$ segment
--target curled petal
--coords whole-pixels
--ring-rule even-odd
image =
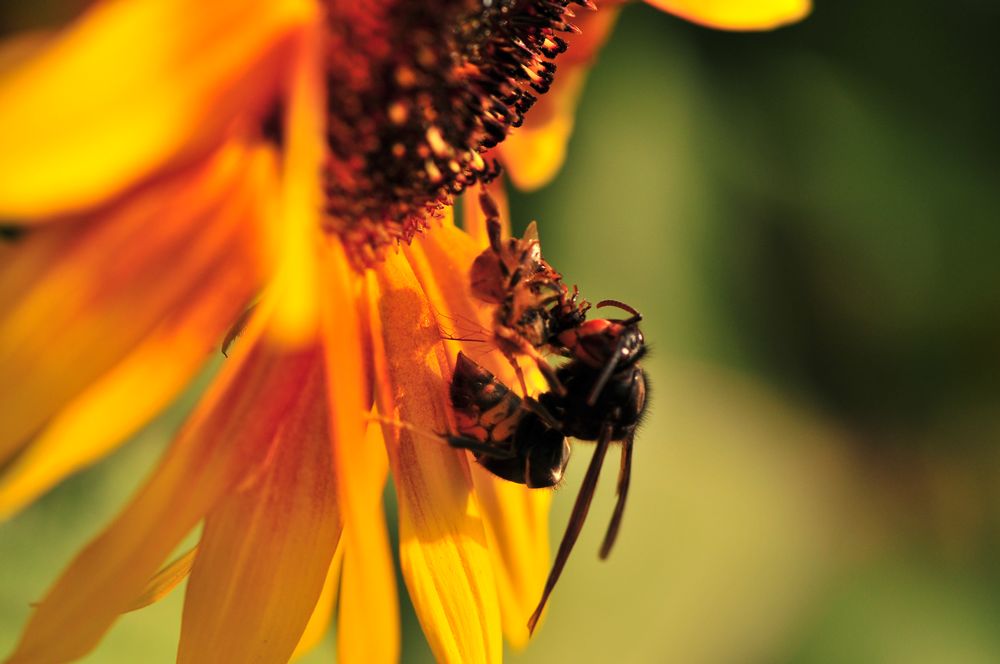
[[[199,549],[195,546],[169,563],[152,577],[140,594],[128,607],[126,611],[133,611],[143,608],[161,600],[169,594],[178,585],[188,577]]]
[[[9,662],[67,661],[78,658],[91,649],[120,613],[128,609],[172,550],[220,499],[258,470],[267,458],[276,435],[299,393],[304,378],[317,363],[318,353],[311,349],[288,353],[260,341],[262,322],[252,321],[245,344],[237,350],[189,423],[150,478],[116,520],[78,555],[33,613]]]
[[[97,3],[79,20],[31,57],[0,75],[0,218],[25,222],[84,209],[105,201],[160,169],[193,159],[220,145],[235,117],[260,112],[275,95],[285,62],[288,37],[314,17],[314,4],[305,0],[251,0],[241,3],[188,0],[107,0]]]
[[[431,433],[448,430],[447,365],[438,327],[419,284],[402,253],[388,257],[368,280],[370,309],[384,324],[380,329],[373,325],[375,363],[377,384],[391,386],[378,392],[380,412],[429,432],[417,438],[410,430],[385,429],[399,506],[400,554],[404,577],[420,623],[439,662],[493,662],[501,660],[499,613],[495,583],[483,526],[465,454],[452,449]]]
[[[649,4],[698,24],[720,29],[744,31],[769,30],[802,20],[811,10],[811,0],[646,0]]]
[[[287,662],[301,637],[320,596],[340,536],[341,522],[336,506],[336,478],[330,452],[329,431],[322,363],[316,362],[301,377],[297,400],[284,419],[269,459],[251,485],[224,498],[207,517],[186,594],[178,662]]]
[[[274,157],[269,147],[251,149],[235,144],[225,147],[203,165],[136,194],[111,211],[68,225],[50,226],[29,233],[0,267],[0,374],[6,378],[0,384],[0,462],[12,454],[57,411],[125,357],[162,322],[185,311],[210,284],[220,283],[220,296],[229,293],[238,298],[225,307],[242,307],[242,296],[230,290],[234,279],[243,281],[236,291],[251,291],[262,281],[258,228],[274,185]]]

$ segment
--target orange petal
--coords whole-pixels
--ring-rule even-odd
[[[747,31],[772,29],[801,20],[811,12],[811,0],[646,0],[649,4],[693,22],[719,29]]]
[[[195,0],[107,0],[100,2],[38,54],[0,76],[0,218],[26,221],[91,207],[140,182],[156,170],[203,154],[221,142],[235,117],[259,115],[274,96],[285,66],[287,38],[315,17],[315,4],[306,0],[258,0],[206,3]]]
[[[243,296],[232,292],[232,279],[244,281],[238,291],[254,290],[262,279],[258,245],[268,193],[273,191],[274,158],[269,147],[250,150],[233,143],[203,165],[135,195],[110,211],[76,223],[36,229],[25,237],[0,268],[0,373],[5,379],[0,386],[0,461],[7,457],[60,408],[125,357],[171,313],[181,311],[219,281],[221,294],[229,293],[238,298],[225,306],[242,306]]]
[[[344,549],[344,540],[345,536],[342,530],[341,537],[328,570],[322,591],[299,641],[290,659],[294,661],[302,657],[319,645],[328,630],[333,617],[333,612],[337,597],[341,574]]]
[[[140,594],[126,610],[133,611],[146,607],[164,598],[178,585],[188,577],[198,551],[198,547],[193,547],[161,569],[155,576],[151,578]]]
[[[10,662],[62,661],[75,659],[90,651],[120,613],[129,607],[172,550],[220,498],[227,495],[266,460],[278,430],[300,392],[303,378],[318,361],[317,351],[282,352],[265,343],[260,343],[260,324],[252,320],[246,342],[235,349],[234,358],[228,362],[189,423],[145,485],[115,521],[77,556],[33,613]]]
[[[385,427],[390,463],[394,476],[399,506],[400,552],[403,573],[420,623],[437,659],[443,662],[491,662],[501,660],[500,620],[494,579],[485,535],[465,455],[433,437],[415,438],[410,431]],[[389,256],[368,281],[371,310],[383,324],[380,331],[373,325],[376,381],[389,389],[378,390],[380,412],[431,432],[448,430],[447,363],[438,328],[424,293],[402,254]],[[386,391],[392,401],[384,402]]]
[[[234,262],[228,262],[212,276],[211,287],[195,294],[193,299],[158,327],[129,355],[60,411],[46,426],[42,433],[14,458],[0,476],[0,519],[9,516],[68,475],[94,462],[115,448],[172,402],[194,376],[210,354],[219,352],[218,341],[239,314],[243,305],[252,295],[253,284]]]
[[[397,590],[382,505],[388,462],[378,426],[370,426],[364,417],[372,402],[370,381],[366,368],[367,345],[362,340],[364,322],[360,310],[362,279],[350,266],[340,241],[332,238],[326,246],[321,262],[323,278],[323,323],[333,439],[333,454],[337,467],[351,469],[339,479],[339,505],[345,522],[344,569],[340,605],[338,637],[338,660],[342,662],[396,662],[399,654],[399,626]]]
[[[524,647],[528,642],[527,618],[534,610],[543,589],[549,566],[548,515],[552,492],[548,490],[535,490],[497,478],[474,462],[472,476],[482,512],[494,567],[497,572],[497,582],[504,633],[511,645],[517,648]],[[480,325],[490,326],[490,308],[478,306],[468,291],[468,279],[463,270],[473,259],[477,252],[470,239],[454,229],[440,228],[427,232],[410,250],[412,262],[435,311],[454,319],[477,320]],[[513,385],[514,375],[509,363],[497,353],[486,355],[471,342],[459,343],[463,352],[477,358],[496,375]],[[535,376],[535,382],[545,384],[541,376]]]
[[[553,179],[565,161],[568,142],[573,131],[576,108],[587,74],[597,52],[608,36],[618,16],[619,2],[602,6],[598,11],[581,13],[574,21],[582,32],[567,39],[569,46],[567,51],[556,59],[557,73],[551,89],[543,95],[527,115],[523,126],[514,130],[498,149],[512,183],[521,190],[532,190],[542,187]]]
[[[224,498],[207,517],[186,593],[178,662],[283,662],[289,659],[301,637],[320,596],[340,536],[341,522],[336,505],[336,480],[330,451],[328,418],[322,365],[316,362],[302,379],[297,402],[285,418],[269,461],[251,485]]]
[[[399,661],[400,633],[398,598],[395,577],[381,496],[388,466],[381,426],[372,423],[362,444],[353,447],[350,467],[367,479],[365,486],[367,492],[354,519],[348,523],[344,533],[345,546],[344,567],[338,616],[337,661],[347,664],[386,664]]]

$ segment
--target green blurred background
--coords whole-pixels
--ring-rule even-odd
[[[723,34],[695,27],[641,5],[627,7],[586,88],[566,168],[549,188],[511,201],[516,227],[537,218],[548,258],[591,300],[619,298],[641,309],[653,355],[644,364],[654,386],[651,413],[637,439],[633,492],[618,546],[609,562],[597,562],[596,551],[613,503],[614,468],[607,469],[588,525],[552,601],[548,620],[527,652],[508,655],[511,662],[841,663],[1000,663],[1000,224],[997,69],[1000,7],[985,0],[941,4],[820,1],[811,19],[771,34]],[[109,461],[74,478],[0,529],[0,652],[8,652],[29,610],[68,559],[117,509],[146,474],[195,399],[196,390]],[[182,597],[178,592],[159,605],[123,618],[87,662],[173,662]],[[561,533],[590,449],[579,444],[568,483],[556,496],[552,537]],[[404,662],[431,660],[412,611],[404,616]],[[21,25],[36,8],[5,7],[7,26]],[[306,661],[328,661],[335,655],[330,639]]]

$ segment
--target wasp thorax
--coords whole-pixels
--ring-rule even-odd
[[[381,249],[396,240],[408,240],[434,215],[471,184],[493,178],[499,166],[485,154],[523,121],[524,114],[550,85],[556,66],[550,61],[567,46],[559,34],[576,31],[568,20],[570,0],[447,0],[414,2],[405,0],[359,3],[354,0],[328,0],[329,23],[327,55],[328,111],[328,156],[325,176],[327,228],[342,235],[361,266],[377,260]],[[574,0],[576,4],[593,8],[589,0]]]

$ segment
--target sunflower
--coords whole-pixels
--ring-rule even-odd
[[[551,494],[496,479],[462,452],[412,434],[454,429],[446,387],[460,349],[510,383],[509,365],[446,334],[458,322],[488,331],[492,312],[469,293],[468,268],[484,246],[481,218],[467,205],[466,232],[454,225],[450,205],[460,192],[490,186],[502,159],[516,185],[541,186],[560,166],[587,63],[612,24],[616,7],[579,21],[594,28],[577,39],[566,0],[419,3],[292,0],[102,0],[59,34],[18,37],[0,55],[0,374],[0,513],[8,516],[69,474],[107,454],[176,398],[226,337],[229,357],[163,459],[117,518],[77,556],[35,609],[9,662],[74,660],[92,649],[119,615],[160,598],[188,574],[179,661],[283,661],[315,644],[338,602],[339,654],[344,662],[398,659],[398,605],[381,494],[390,472],[398,501],[399,558],[407,588],[432,650],[440,661],[498,661],[503,636],[517,648],[528,642],[526,619],[537,601],[548,568],[547,513]],[[731,28],[765,28],[796,19],[807,10],[801,2],[658,2],[681,16]],[[199,545],[165,566],[176,547],[202,523]],[[565,68],[556,79],[554,62],[569,45]]]

